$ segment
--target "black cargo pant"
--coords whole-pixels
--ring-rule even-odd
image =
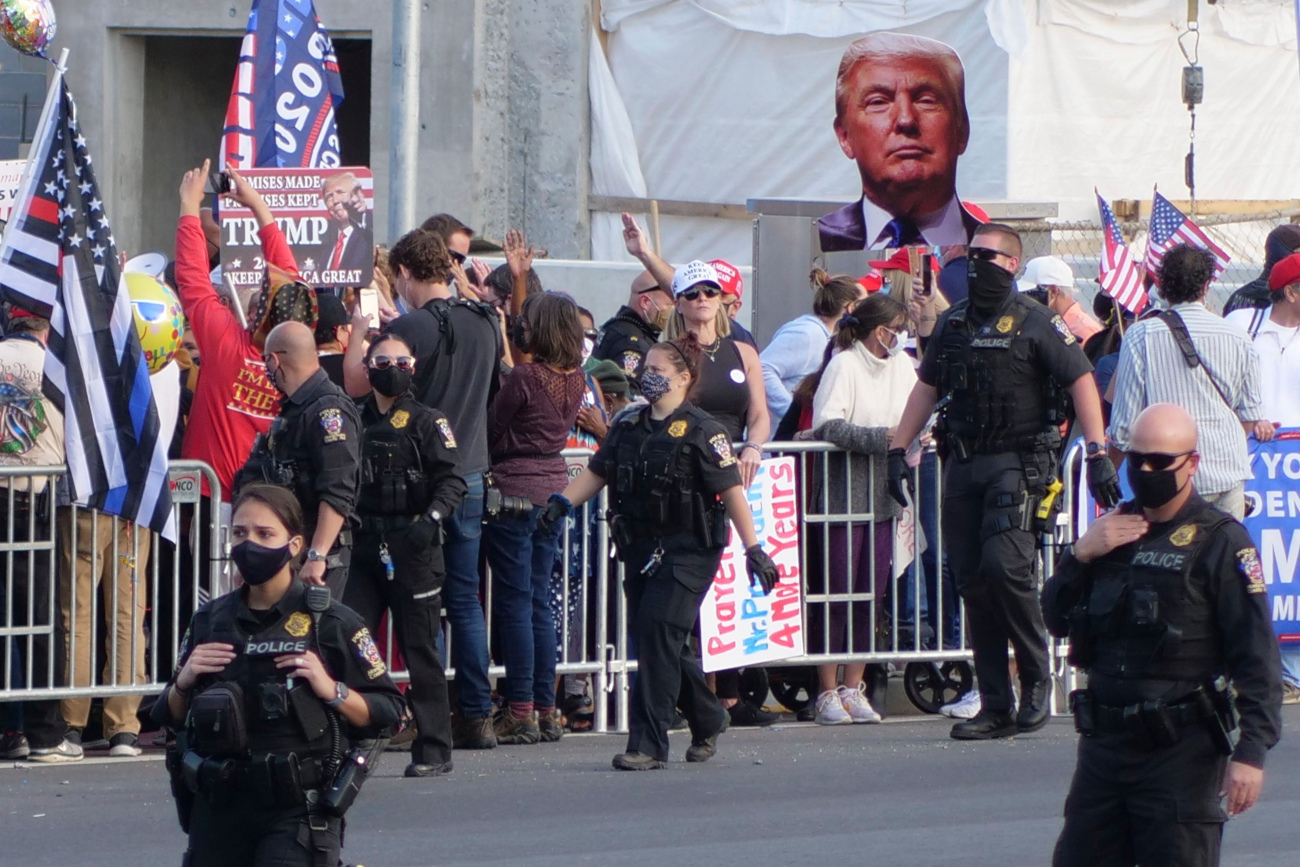
[[[191,815],[189,846],[182,863],[184,867],[324,867],[338,865],[341,846],[341,819],[329,818],[323,831],[311,832],[305,807],[271,809],[237,797],[231,805],[215,807],[202,797],[197,797]]]
[[[942,526],[944,546],[966,614],[983,710],[995,712],[1009,712],[1013,704],[1007,651],[1008,641],[1014,648],[1022,685],[1031,685],[1048,678],[1047,637],[1039,603],[1035,569],[1036,540],[1032,532],[1023,529],[1023,506],[1027,493],[1042,486],[1055,457],[1048,453],[1031,459],[1028,469],[1039,477],[1029,480],[1021,456],[1013,452],[975,456],[965,462],[950,458],[945,474]]]
[[[1053,854],[1053,867],[1210,867],[1218,866],[1225,813],[1220,804],[1219,793],[1227,763],[1202,725],[1185,727],[1181,742],[1165,749],[1145,750],[1133,744],[1127,733],[1105,733],[1080,738],[1076,770],[1064,810],[1065,824]]]
[[[445,570],[436,527],[426,521],[401,529],[382,533],[356,532],[344,602],[361,616],[372,633],[376,634],[385,608],[391,611],[390,623],[410,675],[409,703],[413,711],[419,735],[412,745],[413,763],[438,764],[450,762],[452,746],[449,697],[445,669],[437,648]],[[380,542],[386,542],[393,567],[392,580],[380,558]]]
[[[626,551],[624,588],[628,604],[628,620],[637,652],[638,672],[631,694],[628,749],[666,762],[669,758],[668,730],[676,709],[680,709],[689,724],[693,740],[703,740],[721,731],[728,715],[706,683],[699,659],[690,649],[689,639],[698,616],[699,607],[720,563],[721,550],[669,552],[653,575],[640,574],[655,549],[654,543],[631,545]]]

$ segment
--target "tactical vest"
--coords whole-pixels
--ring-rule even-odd
[[[422,463],[419,450],[413,437],[406,433],[393,430],[389,424],[376,425],[364,432],[362,446],[361,479],[358,500],[358,512],[367,515],[400,516],[414,516],[422,514],[430,508],[432,501],[432,489]]]
[[[237,477],[235,488],[236,497],[244,485],[254,482],[264,482],[289,489],[294,493],[306,512],[312,512],[307,519],[314,524],[315,512],[310,508],[315,499],[308,472],[293,457],[305,453],[300,434],[301,424],[293,424],[282,415],[273,420],[267,435],[259,434],[249,458]]]
[[[1216,531],[1233,519],[1209,506],[1162,534],[1113,551],[1093,565],[1094,578],[1083,621],[1079,624],[1085,631],[1083,644],[1090,646],[1089,658],[1077,661],[1091,669],[1118,678],[1198,682],[1212,673],[1220,663],[1221,651],[1212,601],[1203,582],[1193,578],[1193,568]]]
[[[1033,337],[1025,332],[1026,323],[1035,306],[1017,295],[981,327],[970,323],[967,302],[959,302],[940,338],[940,396],[949,399],[943,415],[944,432],[967,440],[976,451],[1016,450],[1065,420],[1062,389],[1037,366]]]
[[[321,732],[321,723],[325,718],[325,708],[306,682],[295,682],[293,691],[288,690],[284,672],[275,666],[275,658],[285,654],[318,650],[317,625],[305,605],[273,624],[252,635],[244,633],[236,618],[237,603],[231,598],[214,605],[205,641],[231,643],[236,649],[236,657],[221,674],[202,684],[203,689],[218,681],[237,682],[243,691],[250,753],[275,752],[294,752],[303,755],[328,755],[331,744],[328,728]]]

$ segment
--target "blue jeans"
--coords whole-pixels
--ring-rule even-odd
[[[543,508],[535,506],[527,519],[502,519],[486,524],[483,531],[487,557],[493,575],[494,617],[503,644],[506,672],[506,699],[511,702],[531,702],[540,709],[555,706],[556,632],[550,609],[550,579],[558,549],[559,535],[567,522],[556,522],[545,536],[538,538],[533,533]]]
[[[939,469],[937,455],[932,451],[925,451],[919,469],[919,486],[916,497],[921,527],[928,544],[918,560],[924,575],[925,598],[921,600],[921,612],[936,637],[941,635],[937,621],[939,605],[939,581],[942,574],[943,598],[943,614],[942,649],[956,649],[960,642],[959,598],[953,575],[946,556],[941,565],[937,562],[940,536],[937,487]],[[905,579],[901,579],[905,586],[900,613],[905,622],[911,622],[914,606],[912,598],[915,579],[914,571],[919,564],[915,559]],[[938,642],[931,642],[933,648]]]
[[[492,716],[491,689],[488,674],[489,660],[485,619],[479,596],[480,580],[478,564],[482,531],[484,485],[482,473],[466,474],[467,494],[453,515],[444,520],[446,535],[443,550],[446,577],[443,592],[447,615],[452,631],[452,660],[459,706],[463,716],[470,719]]]
[[[1288,644],[1280,646],[1283,681],[1296,687],[1300,687],[1300,645]]]

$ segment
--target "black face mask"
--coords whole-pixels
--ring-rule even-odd
[[[1176,468],[1154,471],[1142,471],[1130,462],[1126,462],[1127,477],[1134,494],[1134,499],[1140,507],[1148,509],[1157,509],[1168,503],[1181,492],[1182,488],[1177,483]]]
[[[521,351],[528,352],[527,332],[524,324],[523,317],[518,317],[511,323],[510,332],[511,342]]]
[[[249,539],[231,547],[231,557],[245,583],[254,586],[262,585],[277,575],[292,557],[288,544],[278,548],[270,548],[256,544]]]
[[[394,365],[382,370],[370,368],[367,369],[368,377],[371,386],[380,394],[387,397],[397,397],[404,393],[410,388],[412,381],[412,372],[402,370]]]
[[[994,312],[1005,300],[1012,289],[1014,278],[1012,273],[992,262],[971,257],[967,259],[968,293],[971,309],[982,315],[988,315]]]

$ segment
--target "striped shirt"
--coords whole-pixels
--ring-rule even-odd
[[[1174,403],[1186,409],[1196,421],[1201,462],[1196,479],[1197,490],[1205,496],[1223,493],[1252,477],[1243,422],[1262,418],[1260,360],[1247,332],[1207,310],[1200,302],[1173,305],[1183,320],[1203,364],[1198,368],[1188,368],[1169,328],[1157,317],[1136,322],[1125,334],[1119,361],[1109,435],[1112,445],[1122,450],[1128,449],[1132,423],[1143,409],[1155,403]],[[1211,374],[1231,404],[1231,410],[1209,379]]]

